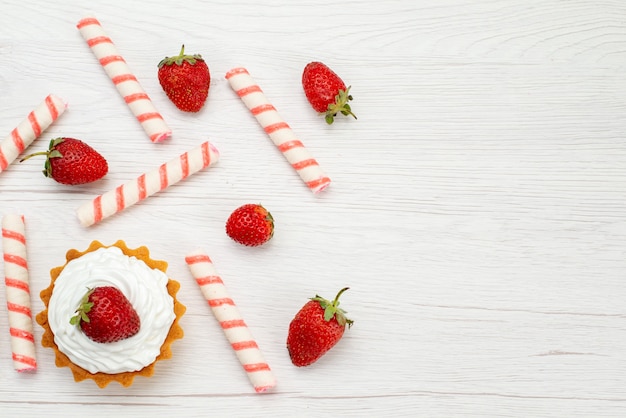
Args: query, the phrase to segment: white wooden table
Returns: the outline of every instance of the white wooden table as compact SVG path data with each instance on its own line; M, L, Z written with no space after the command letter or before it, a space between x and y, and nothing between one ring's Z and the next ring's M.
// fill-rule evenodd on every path
M66 187L42 176L43 159L13 164L0 175L0 212L25 215L33 312L43 309L38 293L49 284L49 269L63 263L68 248L85 249L92 240L149 246L153 257L169 262L168 273L183 285L178 296L188 309L181 323L186 337L173 345L174 358L159 364L153 379L138 378L130 389L114 384L102 390L90 381L75 384L68 369L55 367L53 351L37 346L39 368L35 374L17 374L12 367L6 309L0 309L0 410L3 417L217 416L336 417L624 417L626 412L626 5L621 1L496 0L492 1L422 0L319 2L185 1L83 1L2 0L0 22L0 137L4 137L50 92L68 101L70 109L27 150L43 150L51 138L70 135L88 142L109 160L110 174L94 184ZM184 255L199 247L209 253L275 373L279 384L271 394L255 394L184 263ZM209 139L222 153L218 164L92 227L81 227L74 212L81 204ZM334 182L324 193L312 195L226 83L226 71L243 64ZM151 144L74 26L89 13L98 18L173 131L171 140ZM330 297L347 285L342 304L356 323L333 350L310 368L295 368L284 347L289 322L300 306L317 293ZM155 66L163 56L177 53L181 44L206 58L213 76L208 103L199 114L182 114L166 98L158 83ZM309 107L299 83L303 66L314 59L327 63L351 85L357 119L340 118L330 127ZM224 232L224 222L234 207L260 201L276 218L276 235L268 245L253 249L236 245ZM37 342L43 330L35 325Z

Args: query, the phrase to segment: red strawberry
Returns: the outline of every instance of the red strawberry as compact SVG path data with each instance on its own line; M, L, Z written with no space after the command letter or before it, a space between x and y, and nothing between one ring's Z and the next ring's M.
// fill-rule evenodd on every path
M201 55L184 55L184 44L178 56L170 57L166 57L158 63L158 78L161 85L167 96L176 106L179 109L186 112L198 112L203 106L208 96L210 81L210 73L207 65Z
M297 367L307 366L315 362L336 344L342 338L346 325L350 328L354 321L346 318L344 310L338 308L340 295L349 288L343 288L338 293L335 299L331 302L317 295L303 306L290 323L287 341L287 347L292 363Z
M258 204L246 204L233 211L226 222L226 231L227 235L240 244L248 246L258 246L265 243L272 238L274 230L274 223L272 215L262 206Z
M95 342L104 343L110 343L131 337L139 331L140 325L140 318L129 301L119 289L111 286L104 286L88 290L76 311L77 315L69 319L72 325L80 325L84 333Z
M305 66L302 76L302 83L305 94L309 102L316 111L321 113L325 113L325 119L328 124L332 124L335 116L339 113L356 117L352 112L348 102L352 100L352 96L349 93L350 87L346 88L346 85L340 77L326 65L320 62L311 62Z
M100 154L87 144L78 139L61 137L50 140L48 151L39 152L28 155L20 160L20 162L37 155L46 155L47 157L44 167L43 174L62 184L73 185L88 183L98 180L107 174L108 170L108 165L106 160Z

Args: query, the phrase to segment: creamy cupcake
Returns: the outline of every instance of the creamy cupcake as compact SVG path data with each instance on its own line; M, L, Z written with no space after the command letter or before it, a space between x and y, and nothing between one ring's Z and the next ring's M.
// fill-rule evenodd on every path
M155 363L172 356L170 347L173 341L183 337L183 332L178 323L186 309L176 298L180 285L166 275L167 262L150 259L147 247L129 249L123 241L118 241L109 247L94 240L86 251L81 252L73 249L66 252L66 264L51 270L51 284L39 295L47 308L36 316L36 320L44 329L41 345L54 349L57 367L70 367L76 382L92 378L99 387L104 387L115 380L123 386L130 386L135 376L153 376ZM111 335L102 335L108 333L97 327L106 328L105 320L95 315L105 310L99 308L97 294L104 290L118 292L136 314L127 325L120 324L112 326ZM131 329L126 335L112 335L124 327ZM91 322L89 316L95 318Z

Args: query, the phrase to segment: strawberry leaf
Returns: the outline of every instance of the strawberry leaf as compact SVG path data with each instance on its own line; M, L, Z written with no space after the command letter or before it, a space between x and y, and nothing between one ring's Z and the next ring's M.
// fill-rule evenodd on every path
M180 66L186 62L191 65L195 65L198 60L202 60L202 56L199 54L189 55L185 55L184 50L184 44L183 44L180 51L179 55L171 57L166 57L161 60L158 65L158 68L168 65L172 65L174 64Z
M340 113L346 116L350 115L357 119L356 115L352 111L348 102L352 100L352 96L349 94L350 86L343 90L339 90L338 94L335 97L335 102L328 104L328 108L325 114L325 120L328 124L332 124L337 113Z
M63 156L60 151L59 151L55 149L48 153L48 158L59 158L63 157Z
M76 315L70 318L70 325L79 325L81 321L90 322L90 320L87 314L91 309L95 303L89 301L89 298L95 289L91 288L93 289L88 289L87 293L83 297L78 307L75 311Z
M344 292L350 288L347 287L340 290L333 301L331 302L326 299L321 297L317 295L313 298L311 300L318 302L324 311L323 317L326 322L330 321L334 318L336 319L339 325L343 326L348 325L349 328L354 322L345 316L346 312L343 309L339 308L339 298L343 292Z

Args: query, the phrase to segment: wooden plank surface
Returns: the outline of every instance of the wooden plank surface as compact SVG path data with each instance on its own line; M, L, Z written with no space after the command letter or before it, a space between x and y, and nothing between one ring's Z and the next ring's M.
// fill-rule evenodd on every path
M42 160L14 163L0 175L0 212L25 214L33 312L44 308L37 294L49 284L49 269L62 264L68 248L85 249L92 240L149 246L153 257L169 262L168 274L181 282L180 300L188 307L182 322L186 338L174 344L174 358L160 363L152 379L137 379L130 389L114 385L102 390L90 382L75 383L68 370L55 367L53 352L38 345L39 371L20 375L12 370L7 311L0 308L0 409L5 417L149 416L398 417L626 417L626 48L626 3L619 1L496 0L478 1L443 0L251 2L154 1L62 2L3 0L0 33L0 137L4 137L50 92L67 100L69 110L28 149L39 152L57 135L83 138L107 158L111 170L103 180L84 186L65 187L41 176ZM184 255L198 247L210 254L276 375L279 384L271 394L255 394L184 263ZM207 140L221 151L220 163L88 229L79 224L75 211L83 203ZM333 184L318 196L310 193L228 85L223 75L235 66L245 66L330 177ZM158 144L151 143L75 28L79 18L96 15L173 131L173 138ZM285 346L288 323L300 306L317 293L331 298L344 285L343 305L355 322L342 341L319 362L308 368L295 368L290 362ZM158 83L155 66L163 56L177 53L181 44L206 58L212 77L208 103L199 114L182 114L167 100ZM351 86L358 121L342 117L329 127L308 105L299 82L304 64L315 59L329 64ZM276 235L268 245L254 249L238 246L224 234L225 219L238 205L260 201L276 218ZM43 330L34 327L37 342Z

